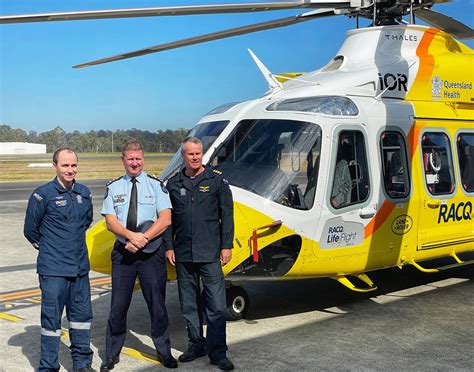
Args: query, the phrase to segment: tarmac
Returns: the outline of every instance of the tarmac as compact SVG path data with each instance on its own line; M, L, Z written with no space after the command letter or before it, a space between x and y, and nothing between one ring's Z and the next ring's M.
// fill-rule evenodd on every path
M434 274L424 274L411 267L386 269L369 274L379 288L376 292L354 293L331 279L311 279L286 281L242 282L250 297L250 308L246 320L227 323L228 356L234 362L237 371L406 371L472 371L474 367L474 296L473 265ZM0 272L0 350L1 356L0 371L33 371L38 365L40 330L40 295L35 265L37 253L23 237L23 221L28 197L38 183L1 183L0 188L0 237L1 241ZM152 358L155 353L149 334L150 322L146 305L140 292L136 292L128 316L128 335L121 358L114 371L150 371L164 368ZM98 370L105 352L105 328L110 307L110 277L91 271L91 281L94 318L92 330L92 347L95 353L93 367ZM187 346L185 325L180 313L176 282L169 282L167 289L167 304L171 325L172 353L177 358ZM95 220L100 221L100 209L106 180L84 182L92 188ZM67 321L64 317L59 359L64 370L73 370L68 347ZM204 357L189 363L179 363L179 371L218 371L217 367L209 364L208 358Z

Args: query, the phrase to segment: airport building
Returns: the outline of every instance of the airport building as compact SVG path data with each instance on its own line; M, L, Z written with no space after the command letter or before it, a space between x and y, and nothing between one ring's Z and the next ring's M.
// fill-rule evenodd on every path
M40 144L21 142L0 142L0 155L7 155L30 154L46 154L46 144Z

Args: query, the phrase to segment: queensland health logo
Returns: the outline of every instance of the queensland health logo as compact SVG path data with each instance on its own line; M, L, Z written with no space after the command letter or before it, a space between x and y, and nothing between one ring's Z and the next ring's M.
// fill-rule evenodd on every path
M448 100L461 100L463 95L466 99L466 93L472 91L472 82L443 80L438 76L433 76L431 81L432 85L431 89L432 91L432 99L438 101L443 99Z
M442 88L443 81L441 80L439 76L433 76L432 81L432 99L437 100L441 100L441 96Z

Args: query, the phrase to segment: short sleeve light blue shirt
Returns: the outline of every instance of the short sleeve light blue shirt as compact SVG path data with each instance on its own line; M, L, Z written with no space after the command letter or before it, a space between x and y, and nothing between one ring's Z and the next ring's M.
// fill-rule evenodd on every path
M156 221L159 212L163 210L172 208L169 196L166 189L156 178L148 176L145 171L136 177L137 183L137 225L147 220ZM108 184L101 212L102 215L115 215L120 223L125 227L127 219L132 185L131 178L128 174ZM124 237L119 236L115 236L120 242L125 243Z

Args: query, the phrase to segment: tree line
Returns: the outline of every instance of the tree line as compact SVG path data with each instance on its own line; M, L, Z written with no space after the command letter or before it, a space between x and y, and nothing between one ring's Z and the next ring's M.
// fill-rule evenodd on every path
M65 146L73 148L76 152L120 152L124 143L128 140L133 138L141 142L145 152L174 153L179 147L181 142L185 137L189 130L182 128L173 130L168 129L155 132L145 131L134 128L127 130L101 130L82 133L76 130L71 133L66 132L59 126L49 131L39 133L35 131L29 131L28 133L22 129L13 128L8 125L0 125L0 142L20 142L39 143L47 145L47 152L52 152L57 148Z

